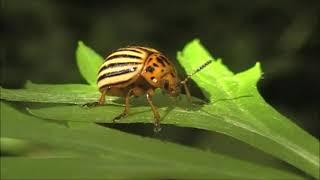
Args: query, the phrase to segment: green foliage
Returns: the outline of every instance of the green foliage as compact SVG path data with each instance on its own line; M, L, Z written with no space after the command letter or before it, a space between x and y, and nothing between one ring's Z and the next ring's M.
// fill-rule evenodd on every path
M92 86L85 84L60 84L56 85L48 84L35 84L31 82L27 82L24 89L5 89L0 86L1 94L1 98L10 101L19 101L30 102L53 103L58 103L79 104L83 104L91 102L95 102L99 94L97 87ZM107 97L113 100L119 99L116 97ZM114 104L112 100L108 103Z
M30 153L26 156L8 157L1 158L1 177L5 179L8 178L24 178L28 179L41 178L64 178L68 177L77 178L120 178L129 177L160 178L173 177L177 178L190 177L247 178L253 178L257 176L271 178L282 177L296 179L300 177L292 173L283 171L254 164L217 154L186 147L171 143L167 143L148 138L144 138L103 127L90 123L75 126L71 128L37 118L20 112L6 104L1 103L1 145L5 148L12 146L8 139L2 137L10 137L12 141L18 142L25 140L38 143L33 145L35 150L35 154ZM19 148L21 143L16 143Z
M101 66L102 62L103 62L103 58L92 50L92 49L86 46L83 42L79 41L78 43L78 47L76 51L76 56L77 64L81 74L90 85L95 86L96 84L97 79L98 67Z
M29 115L22 114L2 103L1 112L1 137L23 140L40 143L39 147L49 155L56 154L57 159L47 158L37 160L24 157L10 159L4 158L6 165L7 177L15 177L15 163L25 164L29 168L40 168L65 163L77 169L84 169L93 177L139 177L146 172L151 177L193 177L250 178L258 177L273 178L277 177L288 178L296 178L301 177L284 169L267 168L256 163L252 164L244 161L207 152L196 150L173 144L131 135L93 124L98 122L108 123L124 109L120 99L113 97L107 97L107 105L88 109L78 105L65 105L59 104L49 107L37 107L30 105L28 109ZM319 177L319 141L297 126L266 103L257 90L256 85L261 76L261 71L259 63L246 71L236 74L232 73L220 60L216 60L202 71L192 77L210 102L202 105L192 105L187 103L185 96L174 102L164 95L157 93L153 102L158 106L162 119L162 124L172 124L177 126L197 128L222 133L244 142L286 162L317 178ZM95 83L96 73L101 63L100 56L80 42L77 51L77 60L80 71L90 85L71 84L61 85L40 85L27 83L25 89L15 90L1 89L1 99L13 101L58 103L81 104L95 101L99 96ZM198 41L194 40L178 53L178 60L189 74L207 60L213 58ZM153 115L144 98L141 97L132 101L132 108L128 117L119 122L128 123L134 122L149 123L153 121ZM26 169L18 171L26 177L33 177L44 176L47 172L54 177L70 175L72 172L57 168L59 174L55 175L54 171L49 172L43 171L38 174L33 174ZM27 127L38 134L29 133L22 129ZM79 178L87 175L79 173ZM47 146L55 148L49 150ZM94 157L88 158L92 153ZM64 157L73 157L68 159Z
M234 128L227 127L210 129L227 134L254 146L279 158L317 177L319 176L319 141L315 138L311 136L279 113L266 103L257 90L256 85L261 76L260 64L258 63L251 69L235 75L224 66L220 60L193 77L199 86L205 90L207 98L213 103L206 105L201 109L205 112L223 117L225 122L236 127ZM198 43L200 42L196 40L186 46L184 50L178 54L178 59L185 68L187 72L191 72L193 67L202 60L212 59L211 55ZM219 99L230 99L247 95L251 96L247 98L241 98L234 100L219 101ZM242 133L243 130L248 133Z

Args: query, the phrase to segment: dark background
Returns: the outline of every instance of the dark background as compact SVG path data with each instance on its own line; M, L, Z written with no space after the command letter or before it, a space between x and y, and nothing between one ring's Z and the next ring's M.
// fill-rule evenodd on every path
M1 86L8 88L21 88L27 79L37 83L86 83L79 74L76 66L74 54L78 39L81 40L104 56L114 49L132 44L151 46L164 52L175 62L176 51L182 49L185 43L195 38L200 38L202 42L214 56L223 58L223 62L235 72L240 72L254 65L256 61L261 61L265 77L259 83L259 89L264 98L280 112L296 122L300 126L316 137L320 136L318 103L320 88L318 76L320 41L320 1L293 1L289 0L275 1L235 1L227 0L169 1L165 0L157 1L120 1L80 0L76 1L22 0L1 0L2 25L1 43L4 48L1 51ZM197 130L183 130L173 129L187 136L194 136ZM139 125L133 125L136 133L143 127ZM116 124L115 128L130 129ZM196 91L195 83L190 89Z

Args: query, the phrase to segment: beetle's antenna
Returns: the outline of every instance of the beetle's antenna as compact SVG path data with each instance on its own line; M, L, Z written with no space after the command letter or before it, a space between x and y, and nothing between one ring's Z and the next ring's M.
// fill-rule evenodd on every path
M183 84L187 84L186 83L192 76L200 71L213 62L213 60L208 60L192 73L185 78L184 80L179 83Z

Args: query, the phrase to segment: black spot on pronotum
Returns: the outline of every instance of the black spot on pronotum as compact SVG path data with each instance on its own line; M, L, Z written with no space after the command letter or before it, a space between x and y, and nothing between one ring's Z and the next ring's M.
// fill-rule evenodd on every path
M150 72L151 73L155 70L152 66L149 66L146 68L146 72Z
M153 63L154 68L155 67L159 67L159 65L155 63Z
M163 60L163 62L164 60L166 64L167 62L168 66L170 64L167 58L162 55L160 55L159 58Z
M154 80L156 78L153 76L149 79Z
M162 59L158 57L157 58L157 62L159 62L164 68L166 66L163 60L164 59Z
M149 58L147 61L147 63L148 65L150 61L154 59L153 58Z

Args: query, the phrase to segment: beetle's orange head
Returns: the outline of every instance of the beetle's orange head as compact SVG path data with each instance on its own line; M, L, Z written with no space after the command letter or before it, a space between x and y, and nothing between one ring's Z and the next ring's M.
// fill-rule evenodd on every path
M180 84L180 80L175 73L168 73L162 78L161 83L161 89L162 89L169 95L175 97L179 95L180 93L180 88L181 90Z

